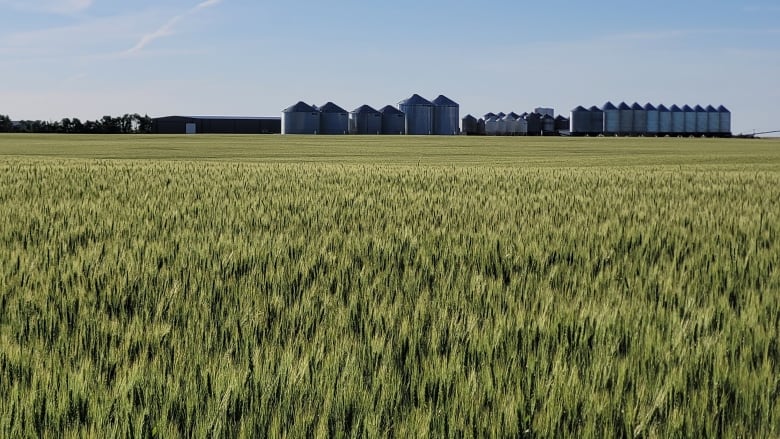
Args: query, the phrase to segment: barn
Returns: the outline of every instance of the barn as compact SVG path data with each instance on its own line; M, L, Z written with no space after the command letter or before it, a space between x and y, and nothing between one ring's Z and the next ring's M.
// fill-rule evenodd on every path
M152 119L152 133L157 134L281 134L281 117L234 117L212 116L167 116Z

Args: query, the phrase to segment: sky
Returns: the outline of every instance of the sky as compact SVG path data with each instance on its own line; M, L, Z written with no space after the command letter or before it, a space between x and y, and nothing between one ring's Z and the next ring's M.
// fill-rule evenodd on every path
M732 113L733 133L780 129L780 3L773 1L674 0L524 1L397 0L393 1L341 0L332 1L200 0L0 0L0 113L15 119L59 120L66 117L88 119L136 112L154 117L173 115L279 116L283 109L300 101L318 106L331 101L350 111L366 103L378 109L417 93L431 100L442 93L460 104L461 115L529 111L536 107L551 107L566 116L573 107L623 102L726 106Z

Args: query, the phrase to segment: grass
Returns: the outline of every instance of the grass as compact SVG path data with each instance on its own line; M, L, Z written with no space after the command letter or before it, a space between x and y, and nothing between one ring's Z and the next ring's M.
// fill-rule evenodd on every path
M780 144L775 140L434 138L194 136L190 137L0 136L0 395L0 437L361 436L646 437L772 437L780 435L780 267Z

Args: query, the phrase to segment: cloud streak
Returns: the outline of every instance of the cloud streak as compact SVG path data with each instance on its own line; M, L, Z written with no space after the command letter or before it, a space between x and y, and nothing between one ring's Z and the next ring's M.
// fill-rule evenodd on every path
M73 14L89 9L95 0L47 0L35 2L12 0L0 0L0 6L5 6L22 11L29 11L41 13L58 14L66 15Z
M143 35L135 45L122 53L125 55L131 55L139 53L149 45L155 41L173 34L176 27L182 20L203 10L217 5L224 0L205 0L183 13L173 17L160 27L152 32Z

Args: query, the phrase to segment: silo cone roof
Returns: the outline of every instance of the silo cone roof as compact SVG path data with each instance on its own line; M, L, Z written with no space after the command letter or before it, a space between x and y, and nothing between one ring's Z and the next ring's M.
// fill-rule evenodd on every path
M673 112L679 112L683 111L680 107L675 104L670 107L670 111Z
M696 105L694 109L694 111L699 112L703 112L706 110L700 105Z
M730 113L730 109L729 111L725 106L721 105L718 108L718 112L725 113Z
M631 110L631 106L630 108L625 102L621 102L621 103L618 107L619 110Z
M515 120L520 118L521 116L518 114L514 112L511 112L507 115L515 119Z
M587 109L582 106L578 106L570 111L575 112L583 112L588 111Z
M590 107L589 111L593 112L597 112L604 111L595 105Z
M317 111L317 109L301 101L298 102L298 103L284 110L283 109L283 113L296 113L309 112L313 112Z
M682 111L687 112L693 112L694 110L689 105L685 105L682 109Z
M346 113L347 111L335 104L331 102L328 102L320 108L320 112L325 113Z
M492 117L496 117L496 114L490 112L482 116L485 118L483 119L488 119Z
M496 114L496 118L500 119L501 118L502 118L507 115L506 114L502 112L498 112L500 113Z
M719 111L711 105L709 105L706 107L706 111L709 113L716 113Z
M667 112L671 111L664 105L662 104L658 106L657 109L660 112Z
M382 108L379 112L382 114L395 115L404 115L405 113L395 107L390 105L386 105L386 106Z
M399 105L416 106L432 106L434 104L417 94L415 94L409 98L405 100L400 102Z
M644 110L649 111L655 111L658 109L650 103L647 103L643 108Z
M644 110L644 109L640 104L635 102L632 106L631 109L634 110Z
M617 108L612 103L608 101L607 104L606 102L602 108L602 111L613 110L617 110Z
M465 120L476 121L478 120L473 116L469 114L468 114L461 120Z
M443 95L439 95L437 98L432 101L433 104L440 107L459 107L459 104L458 104L447 97Z
M352 111L353 114L378 114L379 112L373 108L368 105L362 105L362 106Z

